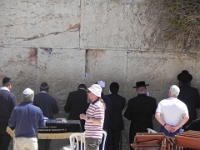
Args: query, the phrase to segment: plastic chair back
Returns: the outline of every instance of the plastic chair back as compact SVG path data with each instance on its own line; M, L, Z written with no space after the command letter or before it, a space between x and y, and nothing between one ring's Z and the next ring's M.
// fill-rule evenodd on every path
M150 128L147 128L147 132L150 133L156 133L158 132Z
M84 150L85 148L85 143L84 145L85 141L85 134L83 133L75 133L71 134L69 138L70 140L70 144L71 150L74 150L76 147L76 150Z
M102 143L103 141L102 150L106 149L105 148L105 144L107 136L107 132L103 130L102 135L103 133L103 136L102 141L103 139ZM99 146L98 145L97 150L99 150Z

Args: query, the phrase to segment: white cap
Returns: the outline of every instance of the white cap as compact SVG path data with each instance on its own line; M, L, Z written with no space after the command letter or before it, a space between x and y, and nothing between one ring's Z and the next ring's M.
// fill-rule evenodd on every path
M34 93L34 91L29 88L26 88L23 92L24 95L28 96Z
M169 90L171 93L171 95L178 96L180 91L179 87L175 85L172 85Z
M92 86L87 89L92 92L92 93L98 97L101 97L102 89L98 84L93 84Z
M103 81L99 81L97 82L98 84L101 88L105 88L105 82Z

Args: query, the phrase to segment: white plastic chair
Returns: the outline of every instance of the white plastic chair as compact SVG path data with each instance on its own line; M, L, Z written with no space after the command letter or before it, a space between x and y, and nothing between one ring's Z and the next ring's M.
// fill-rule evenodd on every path
M71 134L69 138L70 142L70 148L66 146L61 148L60 150L74 150L76 147L76 150L84 150L85 148L85 133L75 133ZM107 134L104 130L103 133L104 138L102 142L103 142L102 149L103 150L104 150L106 138L107 138ZM97 150L99 150L99 146L98 145ZM77 142L78 141L80 142Z
M76 147L76 150L84 150L85 148L85 143L84 145L85 139L85 134L83 133L75 133L71 134L69 138L70 142L70 148L67 146L61 148L60 150L74 150Z
M150 128L147 128L147 132L150 133L156 133L158 132Z
M103 142L102 149L103 150L104 150L105 146L105 142L107 137L107 132L105 131L103 131L103 136L104 138L102 142ZM99 150L99 146L98 145L97 150Z
M73 150L76 146L76 150L84 150L85 148L85 143L84 145L85 141L85 133L75 133L71 135L70 134L69 140L70 138L70 144L71 150Z

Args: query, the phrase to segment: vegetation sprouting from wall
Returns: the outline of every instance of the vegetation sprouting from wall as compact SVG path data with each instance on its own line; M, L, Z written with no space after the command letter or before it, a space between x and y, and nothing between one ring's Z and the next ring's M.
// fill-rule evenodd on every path
M198 49L200 45L200 0L150 0L150 8L154 9L156 6L159 11L157 15L159 21L158 22L158 26L161 30L160 35L162 36L161 40L163 40L167 41L172 40L176 42L177 43L181 43L184 49L188 50L192 48Z

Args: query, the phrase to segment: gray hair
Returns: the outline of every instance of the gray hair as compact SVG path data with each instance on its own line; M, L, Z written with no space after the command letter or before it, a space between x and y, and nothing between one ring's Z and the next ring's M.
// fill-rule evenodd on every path
M23 94L23 102L33 102L34 96L34 92L29 95L27 95Z
M175 96L178 97L180 90L178 86L174 85L172 85L169 90L171 92L171 96Z

